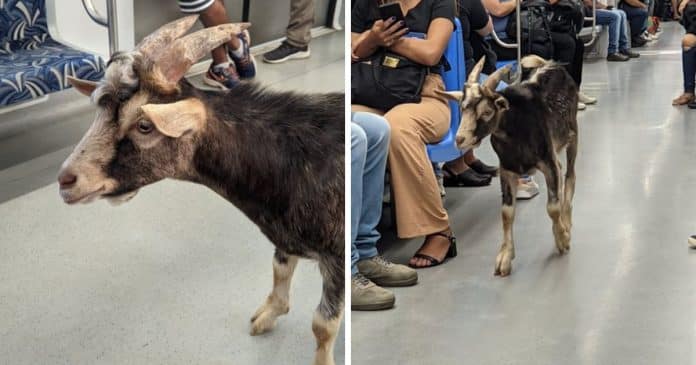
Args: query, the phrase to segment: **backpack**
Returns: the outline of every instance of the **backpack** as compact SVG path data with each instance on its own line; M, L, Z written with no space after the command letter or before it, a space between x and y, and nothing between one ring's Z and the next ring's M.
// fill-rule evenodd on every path
M521 50L523 55L530 54L535 54L546 59L551 59L554 53L549 22L550 4L544 0L530 0L520 4L521 36ZM513 39L517 37L517 21L515 11L510 16L506 29L508 36Z
M584 24L584 8L581 2L577 0L560 0L552 6L550 26L552 32L564 33L573 35L577 35L581 31Z

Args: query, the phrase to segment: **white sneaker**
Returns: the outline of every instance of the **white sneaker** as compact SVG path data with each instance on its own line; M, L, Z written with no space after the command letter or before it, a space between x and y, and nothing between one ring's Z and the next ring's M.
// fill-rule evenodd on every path
M526 176L528 177L522 178L518 181L518 187L517 191L516 198L520 200L527 200L532 198L539 194L539 187L537 183L533 179L531 176Z
M587 95L582 92L579 92L578 94L579 98L579 102L583 103L584 104L589 105L597 103L597 99L596 97L592 97Z
M587 108L586 104L582 102L578 102L578 110L585 110Z
M696 235L693 235L688 238L688 241L690 248L696 249Z

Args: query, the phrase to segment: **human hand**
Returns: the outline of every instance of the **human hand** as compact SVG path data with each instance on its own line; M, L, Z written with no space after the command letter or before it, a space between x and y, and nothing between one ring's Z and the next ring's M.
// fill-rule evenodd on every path
M394 43L397 40L407 33L409 29L405 27L403 21L398 21L393 17L384 21L380 19L375 22L370 30L372 42L378 46L387 47L391 47Z

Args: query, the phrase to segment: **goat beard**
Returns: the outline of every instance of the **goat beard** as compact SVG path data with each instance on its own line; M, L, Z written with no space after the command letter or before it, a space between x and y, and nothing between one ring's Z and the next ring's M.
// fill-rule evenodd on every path
M113 206L118 206L123 204L131 200L138 193L139 189L115 195L108 195L102 196Z

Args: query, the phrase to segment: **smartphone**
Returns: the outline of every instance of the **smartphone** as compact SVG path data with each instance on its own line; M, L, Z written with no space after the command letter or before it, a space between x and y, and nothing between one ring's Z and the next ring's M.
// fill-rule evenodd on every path
M404 19L400 4L397 2L391 2L393 3L384 4L379 6L379 10L381 19L385 21L393 17L396 19L395 22L403 21Z

